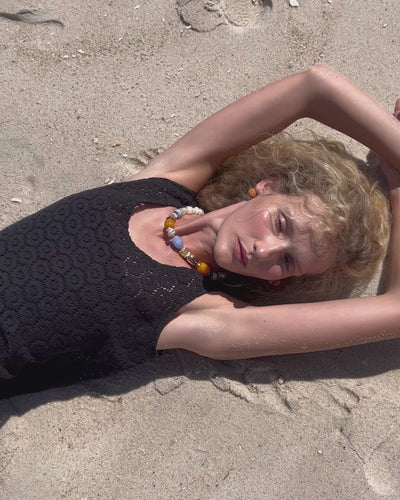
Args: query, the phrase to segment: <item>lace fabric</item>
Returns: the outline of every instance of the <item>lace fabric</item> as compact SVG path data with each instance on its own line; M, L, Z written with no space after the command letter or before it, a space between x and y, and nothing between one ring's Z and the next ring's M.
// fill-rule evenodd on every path
M155 261L138 249L129 237L128 224L133 208L141 203L177 206L194 204L194 193L169 180L152 178L97 188L67 197L1 231L0 238L0 378L7 379L15 376L29 367L42 365L76 373L73 378L87 378L134 366L155 355L158 336L171 317L184 305L207 291L201 276L190 269L163 265Z

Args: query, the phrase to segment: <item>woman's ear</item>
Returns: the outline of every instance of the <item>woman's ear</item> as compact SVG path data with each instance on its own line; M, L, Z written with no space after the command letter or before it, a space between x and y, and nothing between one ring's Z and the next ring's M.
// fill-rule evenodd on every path
M255 188L257 195L263 195L279 193L280 191L280 183L278 178L272 178L270 179L264 179L260 181L256 184Z

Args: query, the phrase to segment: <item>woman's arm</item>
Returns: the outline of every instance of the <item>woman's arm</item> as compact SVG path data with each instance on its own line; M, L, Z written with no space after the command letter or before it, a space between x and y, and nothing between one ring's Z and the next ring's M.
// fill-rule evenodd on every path
M318 351L333 349L396 338L400 336L400 292L396 289L379 296L303 304L288 304L262 307L246 306L235 299L215 294L201 297L188 306L185 312L174 319L163 329L158 342L158 349L183 348L214 359L242 359L270 355L276 355Z
M212 177L219 166L225 159L282 130L298 119L306 117L313 118L354 138L390 161L396 168L400 168L400 127L396 120L375 101L344 77L325 65L318 65L310 69L273 83L229 105L200 124L152 161L146 169L137 175L134 179L155 176L167 177L197 191Z
M400 170L400 121L384 109L372 98L344 77L325 65L317 65L312 69L313 75L313 89L314 97L311 102L306 116L338 130L363 144L387 160L396 170Z
M212 331L203 332L203 340L193 338L195 351L209 357L221 359L239 359L269 355L276 355L329 350L400 337L400 326L399 297L385 295L376 297L349 299L311 304L284 305L267 307L251 307L216 313L210 320L214 325Z

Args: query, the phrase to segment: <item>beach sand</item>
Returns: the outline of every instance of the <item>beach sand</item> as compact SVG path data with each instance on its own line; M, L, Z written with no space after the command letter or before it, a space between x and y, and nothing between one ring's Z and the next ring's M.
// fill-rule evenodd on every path
M111 378L0 400L0 499L8 499L221 499L400 499L400 342L390 341L328 352L233 362L210 361L186 352L170 352L132 371ZM11 12L25 8L42 9L43 19L56 19L63 23L31 24L0 18L0 103L1 226L5 226L69 193L124 179L143 166L156 151L165 148L202 119L237 98L275 79L324 61L346 75L390 110L400 92L400 5L397 0L363 1L325 0L299 0L299 7L291 7L287 0L159 0L152 2L120 0L81 0L19 3L9 0L0 0L0 11ZM325 134L327 129L304 121L293 127L295 132L311 127ZM380 284L379 274L361 293L375 294ZM364 158L366 149L342 137L355 153Z

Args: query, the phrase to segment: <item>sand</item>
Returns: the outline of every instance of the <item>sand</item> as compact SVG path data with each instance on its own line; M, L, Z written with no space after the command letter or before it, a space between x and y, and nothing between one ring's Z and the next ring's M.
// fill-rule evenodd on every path
M234 362L210 361L186 352L171 352L131 372L109 378L0 401L0 499L93 499L97 498L200 499L400 499L400 342L391 341L329 352ZM12 12L25 8L43 9L42 19L56 19L63 23L31 24L0 18L0 106L1 226L5 226L67 194L115 180L122 180L143 166L156 149L164 149L203 118L233 100L269 82L318 62L326 62L349 77L390 109L399 93L400 41L398 34L400 7L398 0L318 0L299 0L299 7L291 7L287 0L160 0L152 2L120 0L82 0L18 3L11 0L0 0L0 11ZM376 277L363 293L376 294L380 276ZM345 139L361 157L367 150ZM313 124L303 123L294 128L303 129Z

